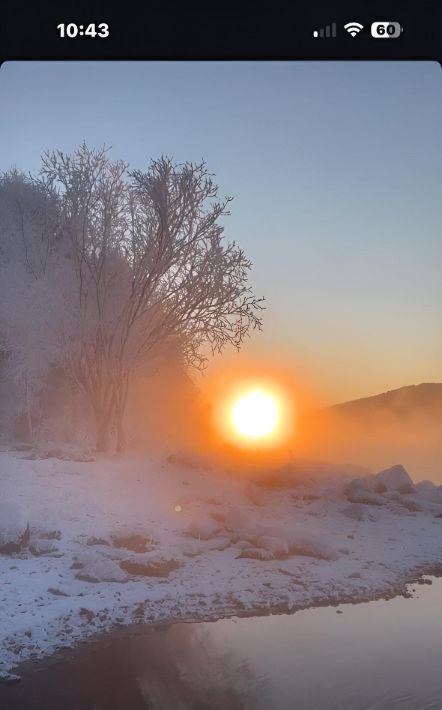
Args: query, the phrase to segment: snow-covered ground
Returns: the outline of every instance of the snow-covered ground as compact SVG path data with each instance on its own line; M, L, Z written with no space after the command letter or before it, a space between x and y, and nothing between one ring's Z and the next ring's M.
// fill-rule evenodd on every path
M53 458L30 460L15 451L0 454L0 672L4 676L23 660L36 659L99 631L133 623L205 618L295 610L307 606L394 595L405 591L405 583L425 572L442 569L442 488L425 481L415 486L401 468L351 481L338 479L266 488L234 475L153 458L105 457L87 463Z

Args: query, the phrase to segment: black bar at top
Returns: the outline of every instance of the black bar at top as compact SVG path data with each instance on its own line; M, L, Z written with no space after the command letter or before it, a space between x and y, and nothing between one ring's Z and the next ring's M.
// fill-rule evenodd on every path
M302 5L293 2L253 3L206 3L200 7L194 3L168 0L145 0L141 2L107 3L91 0L81 10L81 0L74 3L33 2L22 0L3 0L0 4L0 61L16 59L165 59L169 60L192 59L260 59L264 60L307 59L442 59L442 2L438 0L410 3L374 0L370 3L347 3L339 2L337 8L319 0ZM60 39L56 27L61 22L83 24L107 22L110 28L110 36L105 39L82 37ZM398 21L404 29L399 39L376 40L370 36L370 25L373 21ZM313 35L313 30L331 25L334 42L318 42ZM360 22L365 27L355 39L341 29L349 21Z

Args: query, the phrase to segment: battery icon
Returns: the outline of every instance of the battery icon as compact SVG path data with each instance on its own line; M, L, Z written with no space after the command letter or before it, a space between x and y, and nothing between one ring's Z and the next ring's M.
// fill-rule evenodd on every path
M389 39L398 38L401 34L403 30L399 22L384 21L382 22L373 22L371 25L371 36L378 39Z

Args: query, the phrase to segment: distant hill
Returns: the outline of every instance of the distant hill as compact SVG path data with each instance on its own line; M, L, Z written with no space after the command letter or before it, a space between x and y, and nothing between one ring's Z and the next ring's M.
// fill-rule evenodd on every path
M344 462L369 467L376 471L401 462L415 478L430 478L442 484L442 383L424 383L404 387L373 396L342 403L320 410L302 418L298 424L297 444L293 446L299 455L334 462Z
M357 417L375 415L380 412L388 412L399 418L408 418L418 416L442 418L442 383L421 383L423 384L406 386L380 394L338 404L321 411L325 413L331 411L339 415Z

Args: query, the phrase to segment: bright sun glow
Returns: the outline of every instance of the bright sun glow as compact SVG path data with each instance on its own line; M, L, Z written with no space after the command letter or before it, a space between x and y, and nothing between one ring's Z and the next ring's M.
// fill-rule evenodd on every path
M260 389L256 389L249 392L235 401L231 410L231 419L233 426L237 433L244 437L251 439L257 439L266 437L272 434L277 429L280 418L280 412L278 404L275 398L271 395Z

